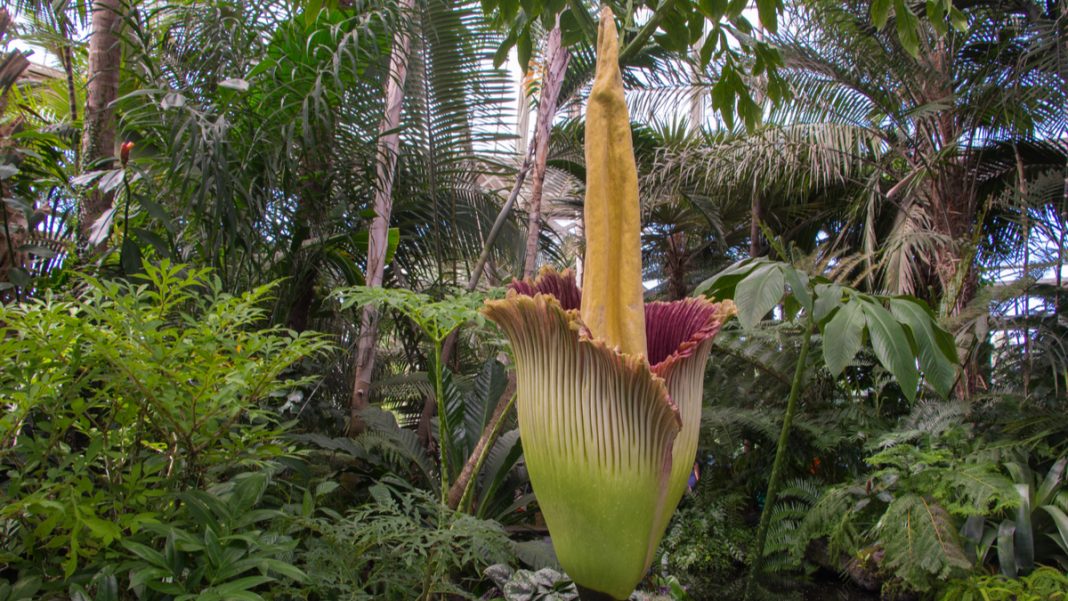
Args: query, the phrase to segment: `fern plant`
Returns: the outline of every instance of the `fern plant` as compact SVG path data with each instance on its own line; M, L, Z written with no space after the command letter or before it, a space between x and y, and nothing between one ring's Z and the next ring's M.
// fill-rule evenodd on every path
M370 488L373 501L343 515L323 509L318 516L296 520L293 526L309 535L300 554L301 566L308 575L307 584L280 593L279 599L335 599L404 601L448 596L469 599L481 572L491 564L512 562L512 544L499 524L452 511L440 503L430 493L414 489L407 483L394 477L387 477Z
M799 562L809 540L826 537L833 558L853 557L876 548L882 552L881 571L912 589L929 592L938 581L966 572L974 565L966 550L966 542L959 533L960 524L969 517L987 515L1015 507L1018 501L1012 482L1002 474L997 464L975 450L969 430L960 424L964 409L957 407L957 419L947 419L946 410L934 410L922 403L897 431L889 433L877 442L867 460L873 471L863 479L834 487L825 492L802 522L796 546L792 550L792 561Z
M941 595L938 601L1063 601L1068 598L1068 575L1053 568L1043 567L1035 570L1032 574L1016 579L1000 575L987 575L973 576L967 579L951 581Z

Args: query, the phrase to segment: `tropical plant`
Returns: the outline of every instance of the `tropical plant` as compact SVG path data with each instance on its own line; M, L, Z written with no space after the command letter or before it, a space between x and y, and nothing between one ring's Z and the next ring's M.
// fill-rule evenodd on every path
M1068 597L1068 575L1051 567L1040 567L1029 575L1018 578L1009 578L1003 575L991 575L973 576L965 580L953 580L940 595L939 601L1062 601Z
M72 206L67 183L68 171L72 166L70 158L71 138L51 117L50 112L37 105L43 85L25 81L24 76L31 64L24 50L6 50L15 26L8 11L0 9L0 109L0 199L3 203L0 224L0 301L7 302L30 296L47 282L43 278L62 262L72 236L66 216Z
M501 327L511 341L517 367L518 411L526 465L559 560L584 597L620 599L628 597L651 563L658 541L683 493L696 451L704 364L714 335L733 311L731 303L715 304L700 298L646 306L642 297L638 181L618 60L619 44L611 9L602 10L598 34L597 73L587 112L585 295L580 293L571 274L545 270L535 281L516 282L508 298L487 303L484 312Z
M984 2L958 7L971 25L964 30L939 28L937 18L918 23L907 3L893 2L894 18L889 18L891 2L816 2L793 5L789 26L770 39L785 61L780 72L793 93L789 101L769 110L768 126L713 144L670 149L661 158L661 174L683 180L703 177L723 195L763 198L763 207L754 206L754 221L766 220L772 230L808 250L822 244L837 273L868 290L913 294L928 301L942 317L959 312L975 295L981 275L973 269L977 263L996 264L1013 245L1001 243L1030 219L1030 232L1038 231L1038 219L1056 231L1058 218L1032 205L1030 217L1019 210L1018 191L1024 187L1035 203L1054 208L1064 195L1039 181L1063 179L1063 148L1044 158L1034 149L1063 132L1063 86L1056 84L1059 60L1045 50L1060 13L1045 5ZM891 29L919 34L895 39ZM974 373L966 384L974 393L977 381Z
M372 502L341 515L322 508L317 516L297 519L293 529L307 533L299 564L309 576L306 584L284 592L296 599L318 599L322 598L407 600L433 598L442 593L470 599L483 569L492 564L512 561L512 544L499 524L450 510L431 494L411 488L406 482L393 478L386 478L371 487Z
M40 299L0 308L0 353L6 366L0 378L0 392L9 408L0 421L0 466L5 504L0 511L6 533L2 549L4 561L27 576L40 575L49 586L88 574L129 535L170 514L175 509L169 494L223 479L235 469L258 466L292 452L273 406L306 380L287 378L287 371L299 360L330 348L324 337L261 326L271 285L237 296L226 294L208 271L163 263L158 267L146 264L144 272L127 281L104 281L82 276L78 296L48 293Z
M920 403L910 416L902 421L899 428L882 436L870 449L875 452L866 459L874 470L851 482L828 488L801 523L797 546L793 550L795 560L799 560L809 540L826 537L832 562L864 555L877 559L879 571L915 590L930 591L939 580L962 575L975 564L966 551L966 540L958 534L960 524L970 517L988 515L1014 507L1019 500L1012 483L976 442L970 430L961 423L968 410L964 404Z
M910 400L916 398L920 367L932 387L943 397L949 393L957 378L955 345L950 335L940 328L923 302L909 297L882 298L860 293L819 276L810 276L788 264L759 259L745 259L698 287L698 293L712 297L733 299L739 308L739 323L750 329L783 302L783 315L801 322L801 347L791 385L754 548L750 584L760 574L765 546L789 444L789 437L807 365L806 361L812 339L817 332L823 334L822 356L831 375L837 378L862 348L866 331L878 360L898 383L903 394ZM780 244L779 254L788 256ZM785 295L789 284L790 295Z
M1035 569L1036 563L1048 565L1057 562L1063 569L1068 567L1068 492L1065 488L1064 475L1068 459L1062 458L1052 465L1044 478L1040 482L1026 462L1009 462L1004 465L1012 478L1012 484L1017 496L1013 499L1014 511L1010 510L1007 517L999 521L995 518L988 520L983 516L973 516L963 525L962 534L968 539L979 562L984 562L990 550L994 549L1001 573L1010 578L1026 575Z
M658 550L659 559L653 563L652 572L667 577L675 577L694 599L708 598L726 583L736 578L747 559L747 550L751 548L753 531L741 520L740 505L745 500L738 495L723 495L709 478L699 482L692 496L687 496L672 519Z
M130 559L118 565L117 573L128 574L130 588L139 601L194 599L206 601L221 601L232 599L263 601L261 593L289 582L304 583L306 575L293 564L297 539L269 529L270 523L286 516L281 510L264 508L262 501L270 483L267 472L246 473L204 490L187 491L177 495L179 510L164 522L147 525L142 533L121 542ZM97 581L97 598L103 598L103 582ZM117 584L116 575L109 578Z

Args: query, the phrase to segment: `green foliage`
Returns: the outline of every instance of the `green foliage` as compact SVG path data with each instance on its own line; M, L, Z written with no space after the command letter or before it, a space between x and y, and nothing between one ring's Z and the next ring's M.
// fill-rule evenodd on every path
M733 128L736 116L752 129L762 120L761 108L748 81L753 76L765 76L764 94L775 102L783 99L788 92L777 73L783 59L776 50L754 33L755 27L744 13L748 4L734 0L643 0L639 2L608 2L622 24L620 62L626 64L647 46L652 46L655 54L666 52L684 57L691 47L700 46L693 60L699 68L707 67L713 59L718 59L719 75L710 93L712 105L721 115L729 128ZM535 48L539 32L551 29L559 17L564 46L596 46L596 17L588 3L563 0L482 0L483 8L507 34L495 56L496 65L503 64L511 48L516 48L521 67L527 69ZM772 32L777 30L778 15L783 11L783 0L757 0L760 27ZM634 17L643 9L647 9L651 15L640 23Z
M333 295L341 301L342 308L371 304L394 310L412 321L431 342L434 354L430 372L438 413L437 443L440 453L438 476L442 499L446 499L449 483L458 476L487 425L506 387L505 367L494 359L487 360L478 374L468 382L448 370L441 362L444 342L448 336L468 322L484 326L485 320L479 311L486 297L480 293L462 293L435 300L428 295L404 289L359 286L337 290ZM489 462L484 466L480 463L462 498L470 503L476 486L481 486L482 499L476 513L484 516L490 514L501 517L526 504L527 500L503 500L509 490L505 484L520 485L510 474L521 453L517 430L495 439L480 460ZM497 435L503 434L502 423L498 424Z
M413 322L433 342L441 344L448 335L461 326L467 323L485 324L485 318L478 312L487 296L480 293L465 293L448 296L437 300L428 295L405 289L394 289L375 287L356 286L338 289L333 292L333 296L340 300L342 310L369 304L397 311Z
M930 588L932 579L944 579L971 567L971 563L967 558L956 536L956 528L949 514L932 499L915 494L904 494L893 499L879 519L874 531L883 545L885 557L882 567L914 588L924 590Z
M770 521L763 568L767 572L778 572L783 575L797 567L791 556L794 549L804 545L808 541L802 542L803 531L801 527L808 512L821 496L823 488L818 481L810 478L786 482L777 496L777 502L771 510ZM805 571L808 571L808 566L804 565Z
M834 283L822 276L810 276L789 264L760 258L740 261L698 286L695 293L719 299L731 298L737 303L739 321L750 330L776 307L783 304L786 319L793 317L801 310L831 343L821 345L827 369L836 377L850 364L864 345L865 336L881 365L895 377L903 393L911 400L915 399L919 379L918 364L931 387L941 396L947 396L957 381L957 352L952 336L939 325L930 310L921 300L908 296L887 297L868 294Z
M1068 490L1064 478L1068 458L1062 458L1051 466L1041 482L1025 461L1006 463L1005 468L1011 474L1014 510L993 513L992 520L974 519L965 524L963 532L967 535L979 560L984 560L987 553L992 549L996 550L997 560L1002 574L1011 578L1030 573L1037 563L1051 564L1057 562L1063 567L1068 567L1068 497Z
M262 501L269 484L268 474L261 472L246 474L205 490L189 491L178 495L179 511L165 523L149 525L141 535L123 541L122 545L132 558L120 566L122 573L129 572L129 586L139 600L210 601L263 601L263 597L252 590L268 585L279 586L279 581L304 582L305 574L291 564L297 541L289 536L266 530L270 522L286 516L282 511L262 508Z
M986 454L974 450L974 440L960 422L967 409L958 405L954 411L928 409L931 403L920 405L898 430L887 435L880 442L885 446L866 459L874 470L860 481L830 488L822 496L802 522L797 544L792 551L794 562L800 561L809 540L827 537L832 559L855 557L874 545L884 553L879 569L915 590L928 591L940 580L959 574L973 565L959 531L960 523L970 516L990 515L1015 507L1019 501L1011 481L1002 474L997 463Z
M168 517L174 506L169 494L194 486L205 486L237 469L255 467L292 452L282 438L284 428L270 408L303 382L286 378L285 372L294 362L329 348L322 336L261 328L269 285L238 296L228 295L208 272L163 263L123 283L84 277L78 296L45 295L42 299L0 308L0 353L5 366L0 376L0 394L9 408L0 419L0 466L4 504L0 509L0 522L9 534L0 548L0 559L31 575L68 579L87 569L121 541Z
M1002 575L977 575L967 579L951 581L939 597L939 601L1062 601L1068 598L1068 574L1049 567L1041 567L1029 575L1018 579L1006 577Z
M699 495L686 500L686 505L675 513L659 548L659 561L654 561L654 570L659 570L665 577L674 576L694 599L707 598L725 583L736 578L747 557L747 549L752 544L753 530L743 522L739 509L741 499L736 496L716 496L710 486L699 486Z
M374 501L343 516L324 510L321 517L298 519L293 526L310 534L299 554L301 566L308 575L307 584L285 593L297 599L376 599L403 601L428 598L442 593L472 599L469 593L482 570L492 564L512 561L511 542L498 524L449 510L429 494L412 489L402 481L388 478L370 488Z

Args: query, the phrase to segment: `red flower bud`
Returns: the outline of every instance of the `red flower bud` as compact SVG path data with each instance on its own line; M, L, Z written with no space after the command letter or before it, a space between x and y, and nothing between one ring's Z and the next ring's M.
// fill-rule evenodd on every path
M132 141L126 141L121 145L120 154L120 158L122 166L125 167L128 162L130 153L136 144Z

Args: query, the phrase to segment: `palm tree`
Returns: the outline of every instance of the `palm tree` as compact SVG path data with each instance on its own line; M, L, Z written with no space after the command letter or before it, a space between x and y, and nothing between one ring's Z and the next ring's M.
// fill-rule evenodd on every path
M120 32L124 22L125 7L122 0L92 0L92 29L89 41L89 58L87 76L87 99L82 128L81 158L84 170L110 167L115 158L116 121L113 105L118 96L122 51ZM112 206L112 194L95 188L86 194L79 208L79 248L88 252L97 252L90 242L92 231Z
M1063 87L1057 84L1058 67L1042 49L1059 14L1047 14L1045 4L993 2L972 3L965 9L971 24L966 32L939 33L929 24L919 28L924 34L917 57L908 53L891 30L878 31L868 19L866 3L812 3L796 9L789 30L771 38L785 56L784 74L793 89L792 100L771 112L766 127L726 144L669 157L670 163L709 173L717 182L743 191L753 182L787 191L849 184L848 196L818 215L824 226L805 233L830 236L829 253L859 253L879 288L922 296L940 305L945 316L959 311L974 296L978 277L973 268L979 244L987 235L983 219L991 215L991 198L983 192L985 148L1012 140L1020 143L1057 137L1064 128Z
M403 26L395 34L385 88L385 109L379 129L376 169L376 188L373 205L374 216L369 233L366 268L366 286L377 287L382 284L389 243L389 226L393 203L392 194L400 141L399 129L411 46L409 32ZM349 430L355 432L361 425L360 415L369 405L370 381L373 370L378 324L377 308L373 305L363 307L360 323L360 332L355 357L354 387L350 404ZM405 13L412 9L413 0L403 0L399 8Z

